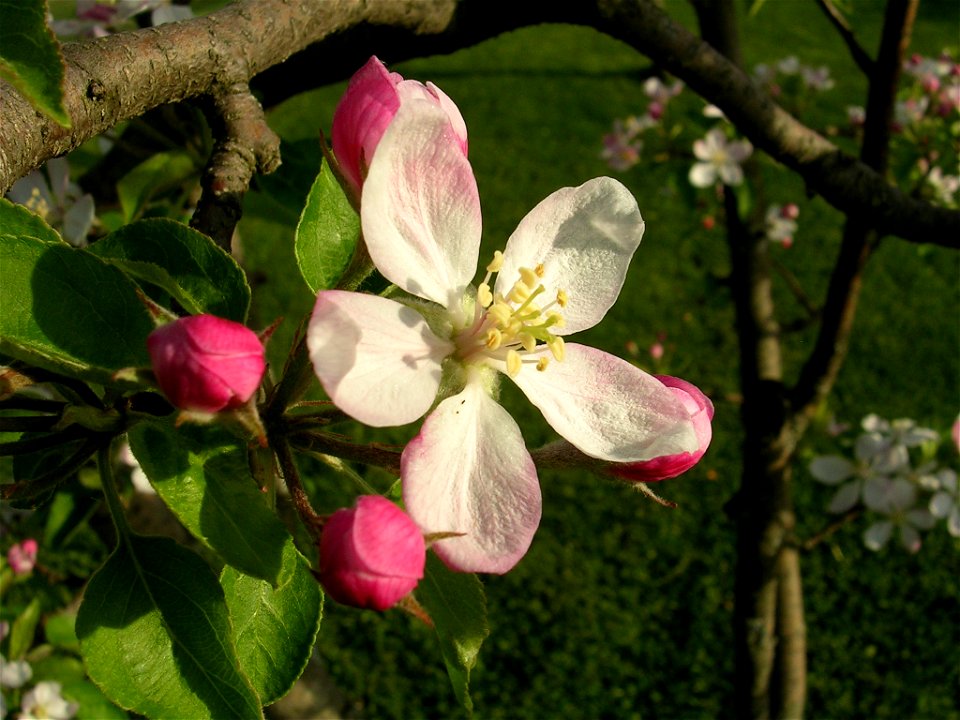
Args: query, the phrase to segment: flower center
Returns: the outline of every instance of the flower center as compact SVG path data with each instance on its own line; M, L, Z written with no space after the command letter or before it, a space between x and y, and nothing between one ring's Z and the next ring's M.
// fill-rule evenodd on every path
M568 304L568 296L565 290L557 289L554 299L542 307L538 302L548 292L541 281L544 275L543 263L532 269L524 267L519 268L520 277L505 295L492 292L490 282L492 275L500 271L503 264L503 254L498 250L486 268L487 274L477 290L473 323L455 335L456 356L464 362L503 365L510 376L516 376L525 364L533 365L540 371L545 371L550 363L550 357L540 351L545 346L549 349L553 359L560 363L564 358L564 341L551 330L564 327L566 321L560 311Z

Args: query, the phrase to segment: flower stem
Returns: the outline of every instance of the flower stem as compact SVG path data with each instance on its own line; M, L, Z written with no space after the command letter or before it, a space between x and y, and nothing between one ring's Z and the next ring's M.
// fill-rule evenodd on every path
M319 541L324 521L314 510L304 489L289 445L284 438L272 444L277 455L283 477L295 508L301 520L315 542Z

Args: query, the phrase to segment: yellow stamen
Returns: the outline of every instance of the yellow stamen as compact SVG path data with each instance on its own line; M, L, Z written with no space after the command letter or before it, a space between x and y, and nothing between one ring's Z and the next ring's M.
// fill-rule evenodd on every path
M537 370L542 372L546 370L549 364L549 358L544 356L539 359L536 366Z
M489 263L486 267L487 272L495 273L500 271L502 267L503 263L503 252L499 251L495 251L493 260Z
M501 346L502 340L502 334L499 329L493 328L488 331L486 337L486 347L491 350L496 350Z
M515 377L521 369L522 363L519 353L516 350L510 349L507 354L506 362L508 374L512 377Z
M493 301L493 296L490 287L487 283L482 283L479 287L477 293L477 302L484 308L488 308Z
M562 289L558 289L557 292L556 301L560 306L562 308L566 307L569 299L566 291Z
M511 302L522 303L529 298L532 291L533 290L521 280L516 282L507 295L506 299Z
M563 328L566 324L565 317L561 313L554 311L550 311L547 316L551 326L554 326L558 328Z
M521 267L519 270L521 278L525 285L531 288L536 287L539 283L539 277L535 271L525 267Z
M543 278L545 274L545 268L543 263L539 263L535 268L534 271L538 278Z
M565 357L565 346L563 338L559 336L554 336L546 343L550 349L553 356L558 362L562 362Z
M533 336L528 333L521 333L517 336L519 341L523 347L527 352L532 352L536 347L536 340Z

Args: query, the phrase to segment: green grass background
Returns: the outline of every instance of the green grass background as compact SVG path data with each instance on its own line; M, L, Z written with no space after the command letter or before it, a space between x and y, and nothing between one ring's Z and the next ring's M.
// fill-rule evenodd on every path
M734 529L722 507L737 487L740 470L736 341L729 293L723 282L730 268L721 227L706 232L684 180L688 164L645 161L627 173L612 173L599 158L601 138L615 118L643 111L642 77L649 61L629 47L585 28L542 26L504 35L472 49L392 66L407 77L435 81L458 103L470 131L470 152L484 208L484 257L503 244L522 216L551 191L610 173L631 187L648 227L618 303L603 323L578 339L623 356L630 340L645 349L664 331L668 355L654 370L682 376L703 388L716 402L713 445L701 464L685 476L657 488L680 505L675 511L653 505L627 487L576 474L541 472L545 508L542 525L526 558L507 576L486 578L491 631L471 680L477 718L721 717L731 714ZM809 647L810 718L960 718L958 545L939 524L916 557L893 545L877 555L861 547L862 523L839 532L802 558ZM960 408L957 361L960 338L957 253L917 246L888 238L870 263L850 353L829 406L839 419L855 422L871 411L890 418L906 416L945 431ZM293 98L270 113L270 122L284 139L284 167L248 197L241 229L245 259L256 285L253 325L288 317L272 344L275 365L281 362L296 323L313 303L292 259L292 237L303 195L318 166L318 131L327 132L343 84ZM379 616L328 604L318 646L329 670L359 712L370 718L462 717L453 695L432 632L396 610ZM807 65L829 64L838 85L805 107L801 119L814 127L843 126L847 104L864 104L865 83L826 20L808 0L770 0L741 26L748 67L795 54ZM843 217L819 198L807 196L802 181L767 159L763 164L770 201L800 204L800 228L792 250L773 249L817 302L823 297ZM912 49L930 54L957 43L960 13L955 1L922 2ZM824 510L831 491L811 481L802 461L797 468L797 498L802 536L814 533L829 520ZM534 409L506 387L504 398L532 447L555 437ZM858 36L871 52L877 45L882 16L879 2L849 2ZM332 509L356 492L343 481L317 474L313 479L319 505ZM791 336L786 346L787 377L794 378L814 336L810 329ZM699 101L687 92L671 110L686 119L686 133L704 128ZM783 287L776 294L785 320L802 316L802 310ZM695 28L687 3L670 0L666 10ZM387 436L402 442L413 431Z

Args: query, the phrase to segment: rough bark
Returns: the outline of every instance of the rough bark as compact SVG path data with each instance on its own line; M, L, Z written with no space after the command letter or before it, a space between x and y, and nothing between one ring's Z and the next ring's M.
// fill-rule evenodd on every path
M939 208L905 195L878 174L785 112L730 61L670 18L651 0L535 0L520 4L507 0L380 0L364 3L348 0L245 0L208 16L184 22L66 46L66 108L74 123L69 131L39 114L9 86L0 86L0 192L47 159L68 152L87 139L159 105L205 95L217 97L314 44L318 48L351 31L391 28L380 36L408 39L406 55L466 46L514 28L547 21L587 24L626 42L672 72L721 109L754 144L802 175L810 188L843 212L859 217L884 232L912 241L960 247L960 212Z

